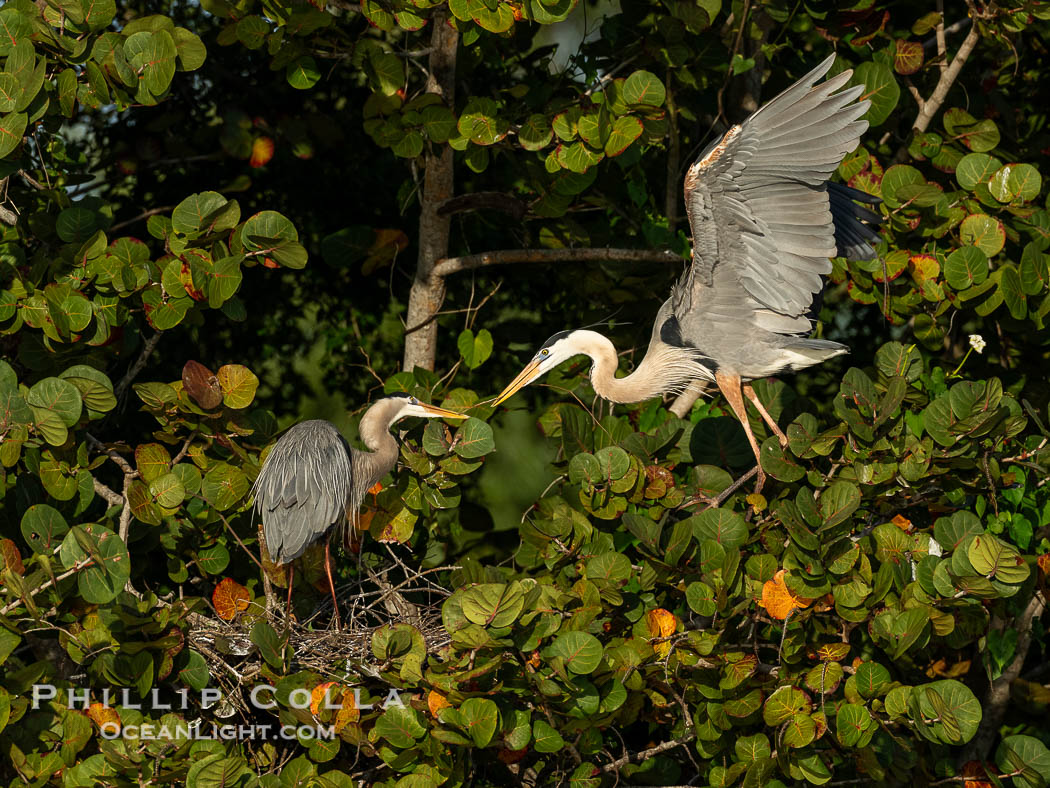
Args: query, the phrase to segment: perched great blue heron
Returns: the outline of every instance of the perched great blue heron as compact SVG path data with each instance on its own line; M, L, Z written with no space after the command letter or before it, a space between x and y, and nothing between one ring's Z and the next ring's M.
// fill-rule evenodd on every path
M414 396L395 394L377 401L364 413L359 425L359 436L370 451L361 451L349 446L333 424L323 420L308 420L295 425L282 435L268 455L254 484L255 508L260 513L268 552L276 563L290 563L302 555L308 546L334 529L344 544L352 535L346 528L356 525L359 509L365 494L396 465L400 446L389 430L399 420L408 417L466 419L466 415L421 402ZM325 567L332 595L336 628L341 628L330 565L330 540L325 541ZM289 566L288 603L290 608L293 573Z
M879 199L827 180L847 154L855 149L868 124L861 119L870 102L857 100L864 86L842 90L853 72L846 71L816 86L834 63L834 55L712 144L689 169L684 180L685 199L693 240L692 262L657 313L646 355L631 374L617 379L617 351L607 338L591 330L561 331L548 339L529 363L492 403L497 405L562 362L583 353L593 360L590 376L595 393L616 403L638 402L668 392L681 391L697 380L715 381L741 423L758 462L756 493L764 483L759 447L749 425L744 406L745 395L785 446L788 439L760 402L749 381L798 370L848 352L846 345L808 337L833 255L869 260L880 216L853 201L879 204Z

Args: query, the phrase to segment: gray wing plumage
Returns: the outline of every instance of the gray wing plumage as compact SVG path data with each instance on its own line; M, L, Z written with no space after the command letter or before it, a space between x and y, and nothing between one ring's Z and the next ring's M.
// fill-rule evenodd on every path
M266 459L253 488L256 510L260 513L268 552L277 563L286 563L300 556L308 546L335 526L341 527L347 522L353 489L353 463L351 449L334 425L324 420L310 420L294 425L276 443Z
M847 71L816 85L834 62L834 54L723 137L693 164L685 177L685 200L693 236L694 252L692 264L672 295L675 316L687 331L690 313L701 308L722 322L744 320L774 332L796 334L810 330L806 316L832 267L829 258L839 253L855 259L870 259L874 254L870 244L878 238L871 228L881 217L854 201L879 202L856 190L827 182L846 154L855 149L868 124L859 118L868 110L869 101L856 101L864 86L843 89L853 72Z

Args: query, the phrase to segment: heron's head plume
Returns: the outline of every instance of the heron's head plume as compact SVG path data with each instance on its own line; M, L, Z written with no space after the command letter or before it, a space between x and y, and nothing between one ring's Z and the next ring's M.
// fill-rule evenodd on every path
M401 419L409 417L432 418L466 419L468 415L449 410L423 402L416 397L405 393L395 393L380 401L385 404L384 410L389 409L389 424L393 424Z
M545 374L563 362L577 355L588 355L593 357L597 341L607 344L608 340L596 332L584 329L557 332L546 341L519 374L492 402L493 406L501 404L519 390Z

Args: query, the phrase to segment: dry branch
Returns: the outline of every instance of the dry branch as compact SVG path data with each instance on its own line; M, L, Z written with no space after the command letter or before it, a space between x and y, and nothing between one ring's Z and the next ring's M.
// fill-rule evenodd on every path
M576 249L528 249L502 250L440 260L433 270L433 274L438 277L445 277L451 274L492 265L532 263L542 264L560 262L653 262L682 263L682 257L670 251L635 249L605 248L578 248Z

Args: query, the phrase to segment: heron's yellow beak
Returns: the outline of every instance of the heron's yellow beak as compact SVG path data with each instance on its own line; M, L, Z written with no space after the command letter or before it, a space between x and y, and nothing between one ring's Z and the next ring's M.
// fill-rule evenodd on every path
M466 414L464 414L438 407L430 404L420 403L419 406L426 412L428 416L453 419L466 419L470 417Z
M508 399L519 390L530 383L542 374L539 369L540 365L540 361L532 360L518 375L495 399L491 404L494 407L499 405Z

